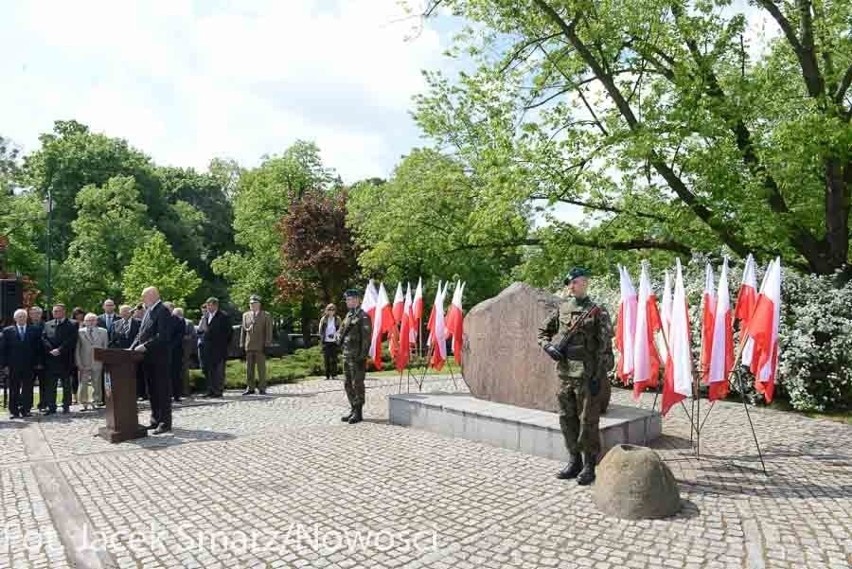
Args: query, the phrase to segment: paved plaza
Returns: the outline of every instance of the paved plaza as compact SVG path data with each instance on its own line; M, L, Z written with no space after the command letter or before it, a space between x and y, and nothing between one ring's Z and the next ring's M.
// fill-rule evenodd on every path
M712 410L701 435L701 459L690 453L689 424L681 407L664 420L663 437L655 444L679 480L685 507L673 520L628 522L604 517L592 505L589 489L553 477L560 463L478 443L387 425L387 395L399 391L396 379L368 379L366 422L351 426L338 421L347 401L340 382L317 380L271 388L269 397L242 398L236 391L217 401L196 400L175 408L175 434L112 445L95 436L104 416L92 413L0 422L0 505L4 519L0 567L228 567L425 567L442 569L569 567L632 568L822 567L848 569L852 564L852 427L759 408L751 412L770 476L763 476L742 405L721 402ZM429 379L423 390L465 390L448 379ZM627 391L615 390L615 403L635 405ZM640 405L651 406L652 396L645 396Z

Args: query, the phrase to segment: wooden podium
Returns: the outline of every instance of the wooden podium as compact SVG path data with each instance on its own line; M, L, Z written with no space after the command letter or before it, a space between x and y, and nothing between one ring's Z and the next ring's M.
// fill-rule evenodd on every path
M106 405L106 426L99 429L98 435L112 443L116 443L147 436L147 429L138 423L138 413L136 389L136 371L137 367L144 357L142 353L121 349L112 349L94 348L94 358L104 363L104 394Z

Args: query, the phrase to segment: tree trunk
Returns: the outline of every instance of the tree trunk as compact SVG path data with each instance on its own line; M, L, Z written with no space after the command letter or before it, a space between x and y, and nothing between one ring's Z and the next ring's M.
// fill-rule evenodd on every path
M839 161L831 159L826 161L825 166L826 193L825 202L826 228L826 260L831 270L836 270L847 264L849 251L849 236L850 193L852 193L852 162L847 162L844 168Z
M300 317L301 327L301 331L305 347L307 348L311 346L311 335L312 331L311 326L311 322L313 315L313 305L307 298L303 298L301 304Z

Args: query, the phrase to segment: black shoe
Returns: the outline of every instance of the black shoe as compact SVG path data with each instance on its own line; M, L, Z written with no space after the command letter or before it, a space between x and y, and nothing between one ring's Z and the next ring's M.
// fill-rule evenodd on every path
M27 412L22 413L22 417L24 418L28 418L32 416L31 412L27 411Z
M156 429L159 425L158 423L152 421L150 424L145 427L147 431L148 430L152 430Z
M564 468L557 473L556 477L560 479L571 479L576 478L583 468L583 463L579 453L571 453L569 461Z
M251 388L247 388L242 394L244 396L250 395L254 395L255 393L255 389Z
M171 427L164 424L165 423L160 423L153 431L152 435L158 435L166 433L171 431Z
M344 422L349 422L354 413L354 406L353 406L348 414L341 417L341 421Z
M56 413L56 409L55 408L51 409L52 408L48 408L43 411L44 416L45 415L51 415Z
M577 477L577 483L582 486L588 485L594 482L596 476L595 473L595 455L591 453L583 453L583 460L584 464L583 468Z
M351 416L348 421L349 424L355 424L360 422L363 420L362 413L362 406L359 405L355 407Z
M70 412L70 408L68 407L63 407L62 410L62 414L68 414Z
M174 402L179 403L183 400L182 399L181 397L175 397L173 398Z
M20 418L20 415L17 413L13 413L11 414L10 415L10 419L16 419Z
M260 395L265 395L267 394L266 389L260 389L259 392Z

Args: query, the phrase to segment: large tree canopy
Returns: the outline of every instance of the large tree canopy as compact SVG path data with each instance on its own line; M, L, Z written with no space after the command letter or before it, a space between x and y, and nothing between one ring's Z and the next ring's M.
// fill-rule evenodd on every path
M455 53L474 57L476 69L453 80L430 73L431 92L418 99L417 119L425 131L453 150L475 171L499 171L512 184L490 187L519 202L542 201L579 205L602 221L592 235L557 221L551 228L550 241L601 247L682 252L726 246L736 254L783 255L802 268L827 274L847 264L850 250L849 214L852 189L852 40L849 3L837 0L820 2L758 0L739 10L726 1L432 0L426 14L438 14L443 6L470 21L473 27L458 38ZM777 34L756 38L747 23L766 14Z

